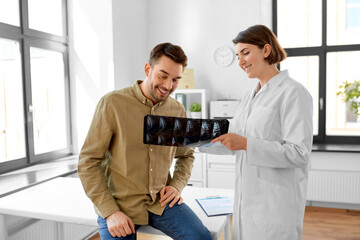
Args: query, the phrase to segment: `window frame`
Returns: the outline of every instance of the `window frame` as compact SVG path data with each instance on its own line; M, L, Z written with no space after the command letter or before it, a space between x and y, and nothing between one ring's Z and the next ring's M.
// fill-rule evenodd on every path
M360 136L334 136L326 135L326 65L326 61L327 53L336 52L356 51L360 51L360 44L342 45L335 45L328 46L326 45L327 39L327 0L322 0L322 24L321 22L322 29L322 37L321 46L313 47L289 48L284 48L288 56L288 57L307 56L319 56L319 100L318 104L319 110L318 135L314 135L314 143L323 144L358 144L360 141ZM273 31L276 36L277 34L277 15L278 17L277 8L277 0L273 0L273 12L272 21ZM281 63L280 66L281 69Z
M63 28L63 36L58 36L34 30L28 28L28 0L19 0L20 22L20 27L15 26L0 22L0 38L18 41L20 46L22 74L23 90L24 108L25 140L26 156L23 158L16 159L0 163L0 174L35 164L39 162L43 162L71 155L72 153L72 142L71 115L70 88L68 41L67 0L62 0ZM58 52L62 54L64 62L65 98L67 137L67 144L66 148L35 155L34 151L33 124L32 113L28 110L30 105L32 104L31 87L30 60L30 47L35 47L47 50Z

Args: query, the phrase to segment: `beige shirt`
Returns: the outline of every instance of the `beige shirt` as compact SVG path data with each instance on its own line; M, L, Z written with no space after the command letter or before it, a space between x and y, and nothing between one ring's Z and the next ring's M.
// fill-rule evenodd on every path
M104 218L119 210L129 216L135 224L143 225L148 224L148 211L161 215L164 209L160 204L159 191L166 185L173 186L181 192L186 185L190 176L194 159L192 148L149 145L143 143L143 132L144 116L149 114L154 115L161 115L177 117L186 117L186 113L182 104L170 97L155 105L141 93L139 84L142 81L138 81L131 87L107 93L98 103L90 128L79 157L78 172L86 193L93 203L97 214ZM177 159L173 178L170 177L169 170L174 158Z

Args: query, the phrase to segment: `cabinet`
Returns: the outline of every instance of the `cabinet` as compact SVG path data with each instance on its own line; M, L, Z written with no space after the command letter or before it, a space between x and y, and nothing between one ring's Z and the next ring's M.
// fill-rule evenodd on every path
M207 175L206 166L207 168L206 159L206 155L205 153L195 152L194 155L195 159L193 165L193 167L190 179L189 178L188 184L189 186L200 187L207 187ZM173 176L174 166L175 168L176 159L174 159L173 163L170 169L171 176Z
M191 176L189 180L188 185L199 187L220 188L234 189L235 183L235 165L236 157L229 155L215 155L198 152L194 152L195 160ZM190 118L189 107L194 102L201 103L202 107L201 118L206 120L209 116L208 112L209 94L207 90L203 89L178 89L172 93L171 96L183 104ZM173 173L173 165L171 171Z
M193 167L190 179L189 180L188 185L198 187L207 187L207 176L206 165L207 167L206 160L206 155L205 153L195 152L194 155L195 158Z
M235 170L236 156L230 155L215 155L198 152L195 152L194 155L195 158L191 176L188 182L188 186L204 187L213 188L217 188L234 189L235 185ZM172 176L176 160L175 158L170 170Z
M191 117L189 111L190 105L194 102L200 103L202 108L201 114L201 118L203 119L207 119L209 115L208 114L208 109L209 95L207 90L205 89L176 89L170 96L176 99L183 104L187 112L188 117Z
M235 185L235 170L236 156L230 155L218 155L206 154L207 160L207 187L212 188L221 188L234 189Z

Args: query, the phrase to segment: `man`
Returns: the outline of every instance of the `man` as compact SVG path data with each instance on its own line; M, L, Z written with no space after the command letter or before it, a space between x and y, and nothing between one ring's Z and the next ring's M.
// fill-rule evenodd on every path
M144 81L138 81L131 87L111 92L106 95L99 101L86 139L79 157L78 171L85 191L94 204L95 210L98 215L99 233L102 240L109 239L136 239L136 230L142 225L150 225L162 231L174 239L211 239L211 235L201 221L183 201L180 193L185 186L190 176L194 158L192 148L160 146L143 144L143 123L145 114L164 115L176 117L186 117L185 109L181 104L169 96L175 90L187 64L187 58L181 47L168 43L163 43L156 46L151 52L149 61L144 66L146 77ZM174 157L177 159L172 179L168 173Z

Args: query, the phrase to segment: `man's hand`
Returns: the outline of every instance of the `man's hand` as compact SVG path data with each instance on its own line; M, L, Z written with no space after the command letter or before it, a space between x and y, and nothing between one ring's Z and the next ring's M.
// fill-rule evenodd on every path
M211 141L212 143L219 142L219 141L226 147L230 150L247 150L247 138L244 137L240 135L233 133L227 133L216 138Z
M181 203L182 205L183 199L181 195L177 189L171 186L166 186L160 190L160 202L162 207L169 203L171 201L172 201L170 205L169 206L170 208L173 207L176 202L178 202L179 206Z
M113 237L124 237L131 234L135 233L135 226L130 218L122 212L121 211L117 211L110 215L106 218L107 222L108 229L110 233Z

